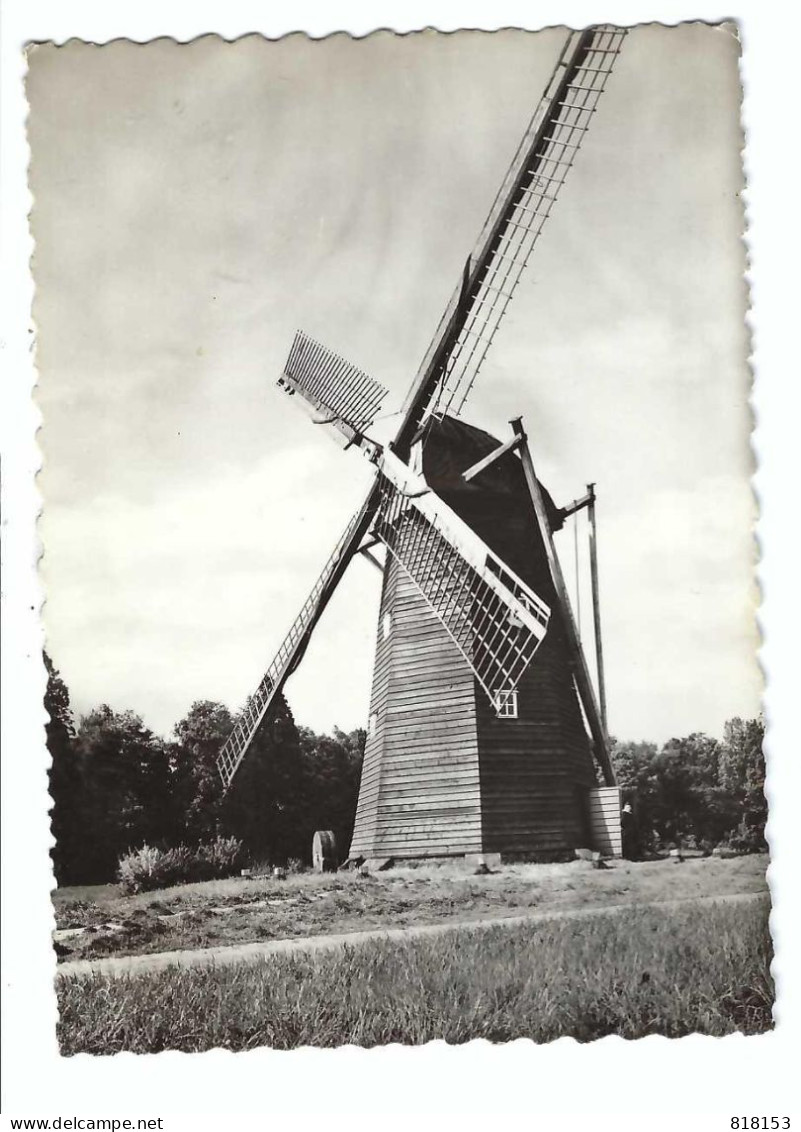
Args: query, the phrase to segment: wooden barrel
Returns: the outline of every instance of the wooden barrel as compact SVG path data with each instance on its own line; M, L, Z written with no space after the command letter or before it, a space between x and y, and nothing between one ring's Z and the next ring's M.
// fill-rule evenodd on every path
M312 851L314 870L318 872L335 871L337 866L336 840L332 830L318 831L314 833Z

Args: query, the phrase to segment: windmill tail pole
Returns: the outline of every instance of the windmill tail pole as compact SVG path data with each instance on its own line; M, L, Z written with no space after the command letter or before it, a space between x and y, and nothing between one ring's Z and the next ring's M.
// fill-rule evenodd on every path
M510 423L519 442L519 452L527 484L545 549L552 581L561 615L577 687L586 719L590 730L597 761L602 770L606 786L616 786L617 782L609 754L606 731L598 706L570 604L566 586L557 554L544 502L534 467L521 418L516 418Z
M607 711L601 625L597 549L597 524L595 504L596 499L595 484L587 484L588 497L589 539L595 646L599 705L604 734L608 736Z

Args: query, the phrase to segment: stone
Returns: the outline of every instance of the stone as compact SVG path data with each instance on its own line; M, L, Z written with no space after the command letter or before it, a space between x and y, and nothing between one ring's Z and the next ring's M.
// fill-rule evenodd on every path
M394 858L389 857L383 858L374 858L365 860L360 867L366 868L368 872L376 872L385 871L391 868L394 863Z
M364 863L365 859L361 855L353 858L348 858L339 866L338 871L355 871Z
M484 865L488 871L493 871L501 868L502 859L500 853L486 853L482 854L465 854L464 860L467 865L471 865L477 868Z

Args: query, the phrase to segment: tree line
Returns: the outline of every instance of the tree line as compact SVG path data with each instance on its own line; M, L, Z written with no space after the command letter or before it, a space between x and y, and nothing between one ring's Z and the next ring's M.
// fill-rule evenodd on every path
M46 656L48 678L45 705L48 712L47 744L51 754L50 784L54 871L58 885L101 883L115 879L118 861L129 850L147 844L154 846L197 845L222 835L240 838L252 859L282 863L293 858L308 861L315 829L333 829L339 845L347 847L352 832L365 739L364 730L321 735L297 725L283 697L279 698L272 721L260 728L247 758L224 796L215 759L236 718L224 705L210 701L196 701L168 740L154 734L133 711L116 712L104 704L75 722L66 685Z
M726 722L721 742L702 733L669 740L660 747L651 742L612 742L611 758L623 791L623 801L631 803L635 821L635 838L640 854L676 847L711 849L720 845L747 851L766 850L767 801L765 797L764 720L734 718Z
M282 695L271 721L259 729L248 758L223 796L215 758L236 719L220 702L197 701L167 739L155 735L134 712L99 706L75 722L66 685L46 656L48 677L45 704L48 713L47 744L51 754L50 784L54 868L58 885L101 883L114 879L120 857L139 846L199 845L221 835L241 839L252 859L281 863L293 858L308 862L315 829L333 829L339 845L347 850L353 828L365 739L364 730L321 735L297 725ZM625 800L633 805L637 850L643 855L676 845L709 849L722 843L749 850L763 849L767 806L764 795L763 727L761 720L732 719L726 724L721 742L699 733L662 744L612 741L612 758Z

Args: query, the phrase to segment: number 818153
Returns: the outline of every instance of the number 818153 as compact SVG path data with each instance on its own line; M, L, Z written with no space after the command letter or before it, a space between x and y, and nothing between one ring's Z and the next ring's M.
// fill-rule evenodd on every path
M744 1116L733 1116L730 1122L730 1128L737 1130L748 1130L752 1129L765 1130L789 1129L791 1125L790 1117Z

